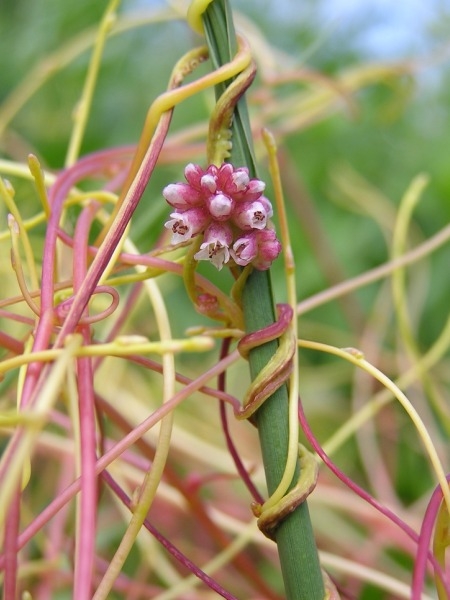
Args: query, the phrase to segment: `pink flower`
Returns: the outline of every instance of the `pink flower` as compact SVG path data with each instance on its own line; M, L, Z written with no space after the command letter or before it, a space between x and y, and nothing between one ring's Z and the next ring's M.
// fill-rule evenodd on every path
M229 245L232 243L233 235L231 228L228 224L216 223L211 223L206 230L204 236L204 242L201 244L200 249L193 257L197 260L209 260L219 271L226 262L227 263L230 257Z
M231 256L237 264L241 266L245 266L249 264L256 258L258 250L257 241L255 237L253 233L247 234L235 241L231 250L230 251Z
M243 230L258 229L264 229L267 223L268 213L267 209L261 201L257 200L252 202L240 202L233 214L234 221L239 228Z
M255 268L259 270L267 270L278 256L281 251L281 245L276 236L275 231L267 229L260 230L256 229L247 233L235 241L230 252L232 258L238 265L245 266L252 263Z
M273 213L271 202L263 195L265 183L255 178L251 179L247 167L234 168L229 162L219 166L211 165L206 169L191 163L186 166L184 174L187 183L181 182L164 187L163 194L168 203L177 210L170 215L171 219L165 223L165 227L172 231L172 245L186 241L199 234L204 235L199 251L195 255L196 260L208 260L220 270L232 257L236 264L243 266L252 263L257 269L266 270L281 251L281 246L276 237L275 232L268 228L269 220Z
M164 227L172 231L172 236L171 243L174 245L188 240L203 231L208 222L208 216L203 208L194 208L183 211L171 213L172 219L166 222Z

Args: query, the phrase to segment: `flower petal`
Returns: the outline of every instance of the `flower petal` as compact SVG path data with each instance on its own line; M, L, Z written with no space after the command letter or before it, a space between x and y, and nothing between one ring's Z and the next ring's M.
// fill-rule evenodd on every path
M223 246L218 243L210 242L206 242L201 244L200 249L194 256L197 261L204 260L208 260L219 270L221 270L224 264L228 262L230 257L230 252L228 246Z

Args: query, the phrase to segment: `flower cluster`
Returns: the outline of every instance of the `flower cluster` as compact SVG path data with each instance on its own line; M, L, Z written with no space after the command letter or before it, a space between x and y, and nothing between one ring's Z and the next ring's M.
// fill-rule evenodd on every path
M220 270L231 259L238 265L245 266L251 263L259 270L266 270L281 251L281 245L270 225L269 220L273 213L271 203L263 194L265 183L257 179L250 179L247 167L235 168L230 164L226 163L219 167L212 165L205 170L194 164L188 164L185 169L185 176L187 183L180 182L166 186L163 191L164 198L176 210L170 214L171 219L164 224L172 233L172 245L189 240L200 233L204 236L198 252L193 256L197 260L208 260Z

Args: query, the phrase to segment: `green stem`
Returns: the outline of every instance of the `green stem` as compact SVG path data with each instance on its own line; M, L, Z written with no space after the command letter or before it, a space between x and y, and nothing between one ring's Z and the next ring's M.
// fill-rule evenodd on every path
M287 600L323 600L325 593L319 560L307 505L305 501L281 523L276 532L276 539ZM283 475L287 457L289 429L288 424L288 388L284 386L267 399L256 414L256 418L269 495L275 491ZM228 0L213 0L204 15L204 27L213 67L217 68L228 61L234 56L237 46L230 6ZM243 297L245 325L247 332L253 332L275 322L273 298L269 272L254 270L244 286ZM234 115L231 160L237 166L247 166L252 177L257 177L253 153L251 132L246 104L244 96L239 102ZM277 341L267 343L251 351L249 356L251 377L255 377L276 351ZM224 83L216 89L216 97L220 96L226 87ZM297 481L300 471L298 463L293 483Z

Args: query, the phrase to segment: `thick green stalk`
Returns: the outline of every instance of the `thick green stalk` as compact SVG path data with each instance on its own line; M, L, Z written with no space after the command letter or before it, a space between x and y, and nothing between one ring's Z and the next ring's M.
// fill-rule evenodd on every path
M276 530L276 539L287 600L324 600L324 589L321 570L307 505L304 501ZM256 413L257 424L268 490L271 495L277 487L283 475L287 458L288 440L288 396L287 387L283 386L268 399ZM230 7L227 0L214 0L209 6L204 16L204 27L212 62L215 68L229 61L236 52L236 40ZM254 270L248 279L243 292L244 314L247 333L258 330L274 322L275 317L269 271ZM245 98L241 98L237 106L233 123L232 151L231 160L235 166L248 166L251 176L257 177L253 154L251 134ZM252 379L265 366L276 350L277 341L267 343L251 351L249 359ZM216 89L217 97L223 92L225 84ZM298 479L300 469L298 464L293 483Z

